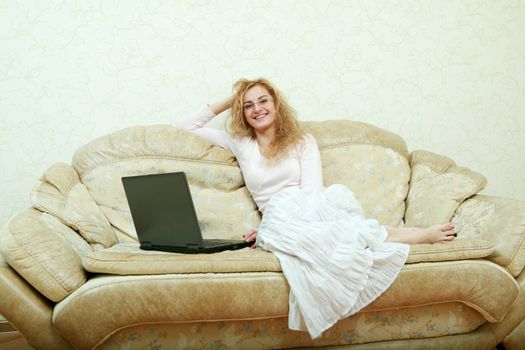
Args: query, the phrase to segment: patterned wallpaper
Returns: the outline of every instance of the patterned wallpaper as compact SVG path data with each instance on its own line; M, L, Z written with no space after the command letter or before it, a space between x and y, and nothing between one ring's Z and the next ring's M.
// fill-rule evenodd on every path
M128 126L140 124L173 123L178 118L230 93L232 83L240 77L267 77L283 90L304 121L344 118L368 122L404 136L410 150L425 149L451 157L459 164L484 174L489 182L483 193L525 199L525 5L524 1L418 0L387 1L237 0L126 1L112 0L21 1L1 0L0 8L0 154L3 165L0 169L0 225L17 212L30 205L29 192L43 171L55 162L69 162L75 149L94 138ZM223 121L215 120L213 126L220 127Z

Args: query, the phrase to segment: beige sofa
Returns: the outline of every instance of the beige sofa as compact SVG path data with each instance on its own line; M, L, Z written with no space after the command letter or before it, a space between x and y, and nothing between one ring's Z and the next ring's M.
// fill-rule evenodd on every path
M166 125L132 127L95 140L76 151L71 164L55 164L44 173L31 194L32 207L18 214L4 225L0 234L0 313L24 334L31 346L38 349L202 349L308 348L322 346L359 349L494 349L498 344L508 349L519 349L525 341L525 202L476 194L485 186L485 179L477 173L458 166L448 158L424 151L408 152L405 142L398 136L367 124L345 121L328 121L304 125L318 141L321 150L325 185L339 182L350 187L363 205L367 216L386 224L426 226L451 220L459 227L458 239L451 243L412 246L408 262L390 289L358 314L340 321L315 342L306 333L290 331L287 326L289 288L275 257L266 251L245 249L208 255L183 255L139 250L134 229L120 179L124 175L186 171L204 234L208 238L239 238L240 234L257 226L260 216L243 182L240 170L230 152L210 145L199 137Z

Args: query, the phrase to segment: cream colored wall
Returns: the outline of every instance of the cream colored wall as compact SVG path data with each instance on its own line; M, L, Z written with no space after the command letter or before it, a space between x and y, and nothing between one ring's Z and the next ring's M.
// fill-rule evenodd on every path
M525 6L523 1L422 1L190 1L7 1L0 2L0 131L1 135L0 152L3 165L0 169L0 224L29 204L29 191L39 176L53 162L69 162L75 149L94 138L124 127L139 124L170 123L208 102L226 96L231 90L231 84L240 77L268 77L283 90L304 120L343 118L365 121L396 132L405 138L410 149L426 149L452 157L457 163L481 172L489 179L485 193L525 199L525 39Z

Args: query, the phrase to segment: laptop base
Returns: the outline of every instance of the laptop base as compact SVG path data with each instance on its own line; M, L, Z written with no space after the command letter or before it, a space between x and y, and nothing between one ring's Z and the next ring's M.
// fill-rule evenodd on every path
M206 253L213 253L220 252L226 250L236 250L251 246L254 242L248 242L240 240L238 241L227 241L229 243L206 246L199 246L199 245L179 247L173 246L166 246L146 244L141 244L139 249L145 250L149 250L169 252L178 253L193 254ZM207 239L203 242L206 243ZM208 240L212 242L214 240Z

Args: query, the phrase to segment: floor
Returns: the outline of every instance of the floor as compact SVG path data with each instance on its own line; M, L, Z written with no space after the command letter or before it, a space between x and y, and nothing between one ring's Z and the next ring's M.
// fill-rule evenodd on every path
M7 322L0 322L0 350L25 350L29 349L26 341L22 335Z

